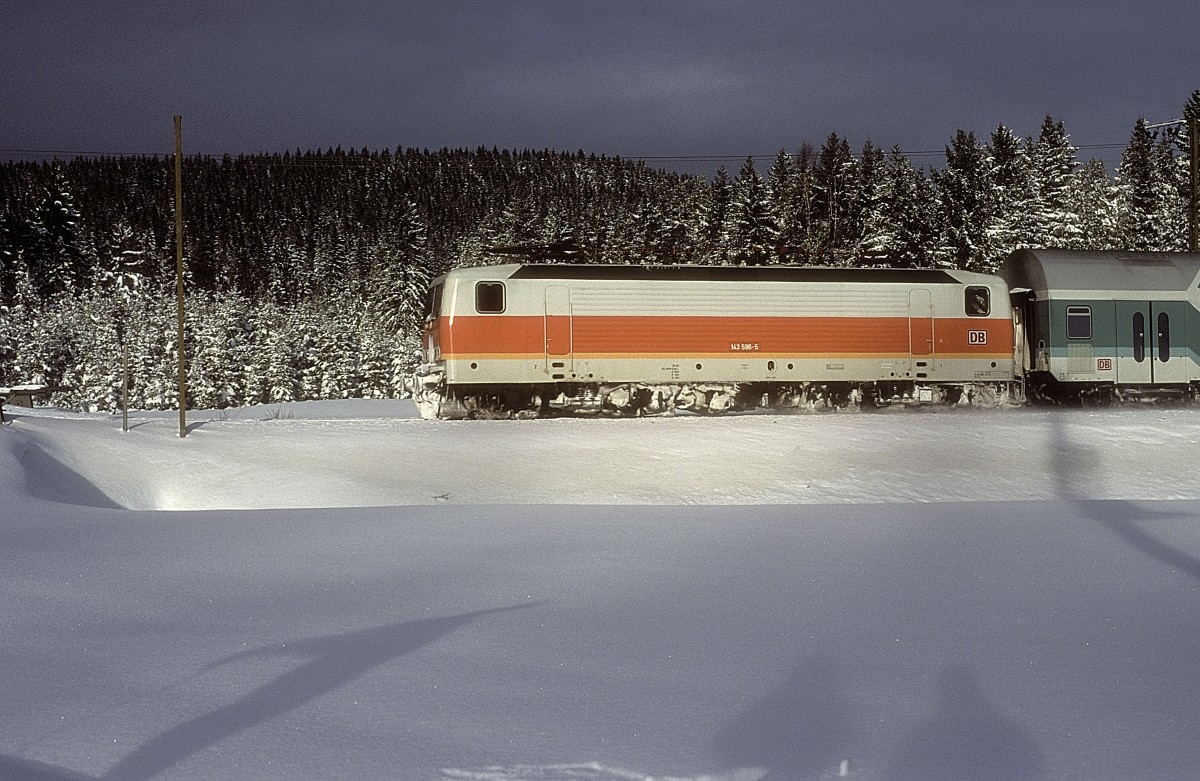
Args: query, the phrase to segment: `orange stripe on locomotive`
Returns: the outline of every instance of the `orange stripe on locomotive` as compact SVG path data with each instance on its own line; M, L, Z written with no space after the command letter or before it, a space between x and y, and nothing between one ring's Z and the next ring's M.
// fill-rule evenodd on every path
M729 356L749 348L758 354L785 357L902 357L930 355L928 339L933 338L932 353L941 358L957 357L1011 359L1013 345L1011 322L1006 319L934 318L930 335L927 320L904 317L730 317L708 316L611 316L577 315L572 318L571 351L576 358ZM452 320L443 316L440 328L442 356L446 359L515 358L546 355L546 318L539 316L458 316Z

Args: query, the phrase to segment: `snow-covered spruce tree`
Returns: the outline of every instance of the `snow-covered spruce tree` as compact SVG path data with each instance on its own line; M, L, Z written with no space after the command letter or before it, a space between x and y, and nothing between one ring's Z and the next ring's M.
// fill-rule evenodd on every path
M244 404L255 405L269 402L271 397L270 388L267 379L267 369L269 361L267 346L269 335L282 326L279 306L270 301L262 303L248 312L244 323L245 359L242 367L242 377L241 384L244 389Z
M687 177L664 198L662 217L654 240L656 245L661 248L660 257L664 262L677 263L691 263L697 261L701 226L699 216L705 205L707 189L703 181L693 177Z
M18 358L18 349L23 341L28 325L27 319L30 313L28 303L34 301L29 275L23 259L24 250L18 235L28 227L9 212L0 217L0 386L6 386L22 382L14 365Z
M666 219L662 204L655 199L646 198L641 200L632 215L630 256L638 263L657 263L669 261L669 247L658 244L665 231Z
M122 318L116 313L121 305L118 298L101 286L86 292L69 296L70 310L63 313L71 320L68 326L74 333L75 351L70 365L65 367L61 381L64 388L60 395L60 403L86 412L112 412L120 408Z
M131 227L119 219L101 245L102 254L95 266L92 284L87 291L69 294L80 316L74 365L65 371L62 382L70 390L64 391L72 406L88 411L117 411L120 407L123 367L123 347L127 345L132 334L131 312L138 308L144 290L142 270L146 253Z
M846 260L850 247L849 238L854 230L854 201L857 176L856 164L850 152L848 141L839 137L837 133L830 133L821 149L813 171L813 194L812 233L818 260L824 263L832 263Z
M932 175L942 218L941 261L963 269L992 271L996 260L987 255L987 228L992 218L989 208L990 182L983 148L977 143L973 133L959 129L951 146L946 148L946 167Z
M0 386L9 386L22 382L14 376L13 363L17 357L21 336L21 330L12 307L0 303Z
M881 258L872 248L874 242L873 236L878 233L880 222L885 219L888 209L888 173L886 160L883 150L875 145L869 139L864 143L857 167L858 177L853 190L852 206L848 223L851 227L848 235L851 255L869 263Z
M701 240L703 257L707 262L724 264L729 262L727 238L733 198L733 185L724 166L720 165L708 190L707 202L702 214Z
M34 362L32 348L34 327L42 313L42 303L34 294L27 274L22 274L17 278L11 304L0 303L0 385L8 386L31 382L30 366Z
M766 184L768 202L773 219L777 227L777 240L780 245L789 246L796 244L799 228L798 199L796 195L798 180L794 158L785 150L781 149L777 154L768 173Z
M770 262L774 259L773 251L778 239L778 228L772 215L765 182L755 169L753 158L748 157L742 166L734 183L727 237L727 242L736 261L745 264L761 264Z
M248 299L234 292L213 292L199 291L188 298L188 316L191 348L187 360L188 384L188 403L191 408L222 409L244 403L244 367L247 359L243 333Z
M38 296L45 299L64 293L80 290L88 274L79 235L79 214L62 174L57 173L52 188L45 193L30 229L30 244L25 253L25 260L34 289Z
M864 227L864 234L861 246L864 254L891 260L905 266L920 267L933 265L939 232L937 226L937 210L931 185L927 177L914 167L898 146L894 147L886 160L880 203Z
M272 324L258 332L261 338L256 347L260 354L259 394L257 400L261 403L284 403L298 400L299 376L295 334L285 312L276 311L271 313L268 320Z
M420 216L415 205L409 202L390 220L389 227L370 252L372 270L365 296L367 320L373 325L397 336L408 330L420 328L425 295L431 280L430 270L433 264L428 245L428 228Z
M1015 248L1034 246L1034 217L1036 197L1030 175L1029 150L1006 126L1000 125L992 134L986 150L986 162L991 189L987 195L991 201L988 210L992 217L985 229L985 255L991 257L1003 257Z
M1035 223L1034 242L1040 246L1059 247L1073 247L1079 245L1082 233L1080 216L1071 209L1071 193L1078 164L1075 147L1071 145L1063 123L1047 115L1042 124L1037 141L1032 147L1030 157L1030 176L1035 199L1032 205Z
M1178 235L1171 235L1171 221L1169 215L1172 203L1177 197L1177 188L1166 176L1167 166L1163 165L1164 145L1158 143L1143 117L1136 122L1129 144L1123 153L1115 184L1118 239L1125 249L1140 251L1178 249Z
M1099 250L1119 249L1117 218L1112 180L1105 165L1101 161L1092 159L1076 173L1069 197L1070 201L1069 209L1079 217L1079 241L1072 248Z
M324 307L317 352L321 374L320 399L357 398L362 380L361 340L362 314L359 310L360 304L343 296L326 302L333 307Z
M1165 128L1165 137L1170 143L1172 147L1172 154L1178 170L1177 177L1181 187L1180 196L1185 201L1190 198L1190 151L1189 120L1194 118L1200 122L1200 89L1193 91L1183 108L1181 122Z
M309 299L287 309L289 324L288 329L296 336L293 350L297 381L296 400L314 400L322 398L321 387L324 368L321 364L321 345L325 326L324 319L326 315L320 301Z
M29 272L25 259L27 249L31 244L31 227L26 221L19 219L14 212L5 212L0 218L0 305L15 305L18 285L21 281L29 285Z
M381 399L395 396L393 365L396 351L399 346L396 335L373 324L364 323L360 333L360 351L361 359L360 378L355 395L362 398Z
M79 310L73 297L62 294L51 299L38 301L37 310L32 310L12 370L21 381L63 388L76 372L81 328L78 319ZM73 407L74 399L61 393L52 401Z
M792 227L793 236L791 245L796 248L798 256L806 263L819 262L821 258L823 235L819 230L816 208L817 199L816 150L809 144L804 142L795 156L795 181L793 191L795 203L795 223Z
M1179 151L1178 135L1183 131L1177 126L1164 133L1155 146L1155 160L1159 168L1162 181L1162 198L1161 229L1164 239L1164 245L1175 251L1187 250L1188 226L1187 210L1190 194L1190 173L1186 156Z

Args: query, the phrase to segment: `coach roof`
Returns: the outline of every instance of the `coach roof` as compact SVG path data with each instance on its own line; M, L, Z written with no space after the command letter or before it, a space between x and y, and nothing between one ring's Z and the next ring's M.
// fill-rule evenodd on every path
M1185 291L1194 286L1200 273L1200 253L1094 251L1046 249L1025 249L1013 252L1004 261L1000 273L1011 289L1028 289L1043 295L1049 292L1093 291Z

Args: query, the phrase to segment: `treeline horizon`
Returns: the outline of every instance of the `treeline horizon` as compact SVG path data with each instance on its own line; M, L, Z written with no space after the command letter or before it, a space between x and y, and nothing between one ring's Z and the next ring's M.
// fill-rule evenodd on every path
M947 145L942 166L917 167L897 148L853 147L835 132L819 146L779 152L769 164L749 157L734 175L721 167L711 179L652 168L641 162L577 152L484 149L315 151L182 159L190 407L216 408L307 399L396 396L414 363L425 291L431 278L454 267L525 259L552 262L876 265L993 270L1011 250L1027 247L1179 251L1187 249L1189 184L1187 139L1176 129L1152 130L1139 118L1114 173L1097 160L1081 161L1063 123L1047 115L1037 137L1019 138L1002 125L985 138L960 129ZM61 388L53 402L90 411L118 409L121 345L132 354L131 407L174 407L174 161L155 157L101 157L0 164L0 386L33 381ZM1184 105L1184 117L1200 116L1199 89Z

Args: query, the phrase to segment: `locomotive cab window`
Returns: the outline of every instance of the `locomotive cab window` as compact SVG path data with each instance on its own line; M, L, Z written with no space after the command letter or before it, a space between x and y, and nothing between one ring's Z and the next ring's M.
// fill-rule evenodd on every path
M429 291L426 300L426 310L425 314L427 320L437 318L441 313L441 305L443 289L443 285L434 285Z
M990 289L986 287L978 287L973 286L965 288L965 311L968 316L983 317L990 314Z
M1092 314L1090 306L1068 306L1066 310L1066 334L1068 339L1092 339Z
M475 308L478 313L487 314L497 314L505 312L505 285L501 282L478 282L475 287Z

